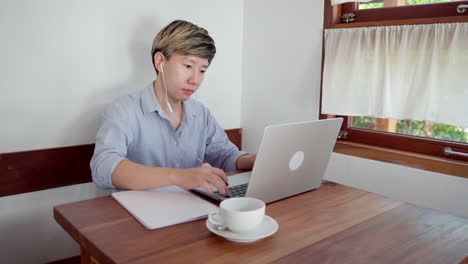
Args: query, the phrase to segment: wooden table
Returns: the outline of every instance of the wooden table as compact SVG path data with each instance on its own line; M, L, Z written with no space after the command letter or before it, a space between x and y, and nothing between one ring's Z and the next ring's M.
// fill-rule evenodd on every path
M275 219L279 225L279 231L272 236L253 243L237 243L228 241L209 232L205 226L205 219L154 230L147 230L110 196L61 205L54 208L54 218L81 246L81 263L265 263L269 262L282 263L463 263L468 262L468 219L393 200L377 194L325 181L319 189L276 202L267 205L266 213Z

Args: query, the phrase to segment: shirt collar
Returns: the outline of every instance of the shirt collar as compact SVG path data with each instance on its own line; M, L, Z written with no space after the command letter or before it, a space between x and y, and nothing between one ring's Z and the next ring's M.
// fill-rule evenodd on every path
M184 115L188 117L190 119L198 115L201 111L200 107L197 107L196 102L194 99L190 98L189 99L183 102L184 111Z
M149 83L142 91L141 96L141 101L143 113L151 113L156 112L163 113L162 108L156 96L154 91L153 82ZM190 118L190 119L200 114L201 112L201 108L197 106L197 101L191 98L183 102L184 111L184 115Z
M155 92L153 86L153 82L152 82L146 86L142 91L140 101L141 99L141 106L144 114L149 113L150 113L158 111L158 113L161 109L161 107L156 97Z

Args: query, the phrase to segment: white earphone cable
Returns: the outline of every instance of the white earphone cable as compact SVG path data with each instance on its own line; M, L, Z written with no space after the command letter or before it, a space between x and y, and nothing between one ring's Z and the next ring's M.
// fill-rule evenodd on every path
M168 94L166 86L165 76L164 73L163 65L162 63L160 64L161 68L162 78L165 91L166 101L166 103L171 113L174 113L170 103L169 104L168 98Z
M181 126L183 124L181 120L176 116L168 100L168 92L165 79L165 76L162 64L161 65L161 71L163 83L164 88L165 92L166 99L166 103L169 109L170 113L174 119L180 123ZM189 146L189 147L191 151L195 154L196 159L202 164L204 163L198 156L197 154L192 147L192 145Z

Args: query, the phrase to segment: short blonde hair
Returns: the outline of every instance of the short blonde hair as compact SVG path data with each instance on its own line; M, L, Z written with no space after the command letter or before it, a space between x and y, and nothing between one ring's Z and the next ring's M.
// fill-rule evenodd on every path
M185 55L189 55L207 59L210 64L215 55L216 51L215 42L209 35L207 30L203 28L186 21L180 20L176 20L167 25L158 33L154 39L151 52L153 63L154 66L154 56L157 52L161 52L168 60L174 54ZM156 71L158 71L155 66Z

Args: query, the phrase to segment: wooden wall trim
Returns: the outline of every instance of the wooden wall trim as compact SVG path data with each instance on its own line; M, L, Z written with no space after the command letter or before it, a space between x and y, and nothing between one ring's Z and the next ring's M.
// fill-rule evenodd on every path
M83 145L40 150L17 152L13 153L0 154L0 197L28 192L36 191L58 187L89 182L91 181L91 176L89 163L94 151L94 144Z
M231 142L237 146L240 151L242 148L242 128L235 128L237 129L233 129L225 130L226 133Z
M90 182L92 181L91 173L89 164L94 151L94 144L81 145L56 148L8 153L0 154L0 197L17 194L42 190ZM229 139L241 150L242 143L242 128L234 129L225 130Z
M468 165L466 162L458 161L437 157L392 149L370 145L351 142L347 141L339 140L335 146L334 152L368 159L390 163L424 170L456 176L466 178L468 178Z

